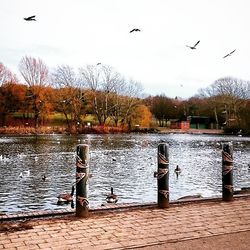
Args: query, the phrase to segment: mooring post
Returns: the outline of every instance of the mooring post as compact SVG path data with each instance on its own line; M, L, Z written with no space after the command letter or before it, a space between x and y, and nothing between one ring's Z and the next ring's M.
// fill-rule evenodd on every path
M229 143L223 143L222 148L222 200L225 201L232 201L233 199L233 154L233 146L231 142Z
M88 205L89 203L87 197L88 199L87 189L89 173L89 146L85 144L80 144L77 146L76 155L76 216L79 217L88 217L88 209L89 209Z
M158 146L158 171L157 175L158 185L158 207L161 208L165 208L169 207L169 145L166 143L160 143Z

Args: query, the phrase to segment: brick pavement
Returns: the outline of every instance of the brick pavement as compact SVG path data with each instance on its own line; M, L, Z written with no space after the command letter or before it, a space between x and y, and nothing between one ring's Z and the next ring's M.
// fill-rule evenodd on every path
M58 218L50 218L26 220L25 222L16 221L2 222L0 226L5 227L13 228L13 231L9 230L4 232L0 229L0 249L106 249L133 249L143 247L153 248L158 245L174 242L181 242L188 241L221 235L243 232L250 238L250 196L229 202L223 202L219 200L215 202L192 203L172 205L167 209L149 208L143 208L125 211L111 211L99 214L90 214L90 218L77 218L71 215ZM20 226L23 230L17 231Z

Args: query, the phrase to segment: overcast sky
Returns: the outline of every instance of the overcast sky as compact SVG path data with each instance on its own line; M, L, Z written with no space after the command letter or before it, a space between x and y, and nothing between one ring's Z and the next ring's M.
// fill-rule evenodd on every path
M52 69L59 65L66 64L72 67L77 71L79 67L83 67L87 64L96 64L100 62L109 65L126 77L139 82L143 85L145 93L154 95L162 93L169 97L177 96L187 98L196 94L198 89L208 86L221 77L230 76L250 81L250 0L244 0L0 0L0 61L11 70L18 75L18 64L23 56L39 57ZM36 22L27 22L22 18L36 14ZM200 43L194 51L185 45L194 45L199 39ZM128 33L132 28L139 28L141 32ZM223 59L224 55L234 50L237 49L231 56Z

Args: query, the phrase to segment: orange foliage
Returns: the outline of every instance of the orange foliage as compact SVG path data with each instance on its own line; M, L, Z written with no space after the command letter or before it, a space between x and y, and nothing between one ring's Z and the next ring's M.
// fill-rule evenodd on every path
M150 126L152 119L152 114L147 106L143 105L138 105L140 106L136 107L135 112L136 115L133 120L134 125L137 124L139 124L141 128L142 127L150 127Z

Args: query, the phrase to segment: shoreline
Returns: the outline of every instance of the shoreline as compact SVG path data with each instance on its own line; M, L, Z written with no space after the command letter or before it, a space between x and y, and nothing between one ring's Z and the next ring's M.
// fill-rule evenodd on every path
M22 220L31 219L59 217L75 215L75 209L69 208L63 208L65 209L53 210L40 210L17 212L0 214L0 222L9 221ZM134 202L134 203L106 204L98 207L89 209L90 216L95 215L109 213L118 213L135 210L142 209L148 209L157 208L158 206L156 202L142 203L138 203ZM222 197L220 196L205 197L197 198L191 195L177 200L169 201L169 206L182 206L194 204L213 203L222 202ZM244 199L250 199L250 193L244 191L234 195L233 200Z
M209 129L190 129L186 130L176 129L165 129L163 128L162 130L161 128L159 133L165 133L182 134L221 134L219 135L225 134L224 131L225 130Z
M48 127L44 126L37 129L30 127L0 127L0 135L31 135L62 134L66 135L89 134L113 134L124 133L122 134L140 133L144 134L145 133L154 134L152 133L167 134L210 134L221 135L225 134L224 130L220 129L171 129L163 127L147 128L138 129L130 131L130 132L124 129L113 127L100 127L86 128L81 131L77 131L69 132L63 127L52 127L48 126Z

